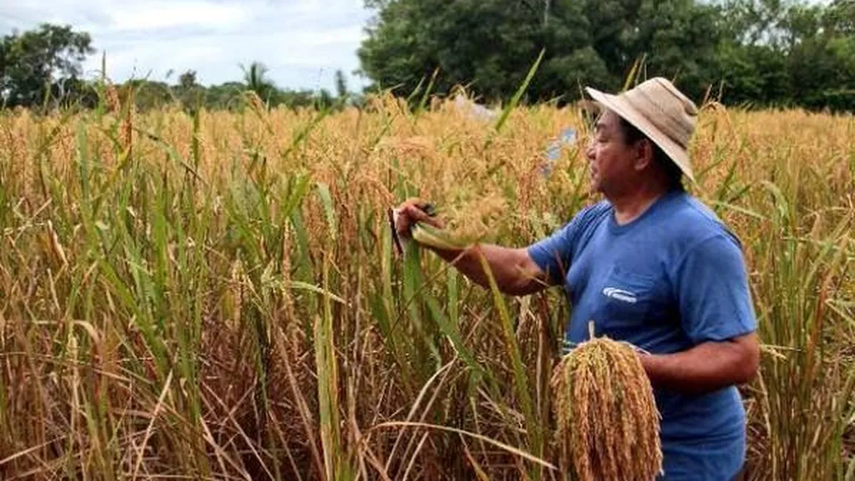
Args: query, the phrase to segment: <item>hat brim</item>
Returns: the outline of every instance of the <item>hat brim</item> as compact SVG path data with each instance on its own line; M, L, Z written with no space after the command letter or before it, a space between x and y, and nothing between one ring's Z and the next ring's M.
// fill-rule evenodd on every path
M652 141L663 150L663 151L691 181L695 181L688 154L686 150L663 133L656 126L624 99L619 96L604 93L590 87L585 87L587 92L595 101L624 119L644 134Z

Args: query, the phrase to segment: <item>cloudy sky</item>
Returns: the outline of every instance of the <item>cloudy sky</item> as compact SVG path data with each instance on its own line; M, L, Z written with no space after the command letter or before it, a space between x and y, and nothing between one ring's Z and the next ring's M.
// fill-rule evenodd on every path
M74 29L90 33L97 52L84 65L88 75L93 76L100 69L101 53L106 51L108 75L118 82L131 77L164 80L170 70L175 71L168 81L176 83L178 74L189 69L196 70L198 81L206 85L241 79L241 66L256 60L266 64L272 79L282 88L333 89L336 68L348 75L350 90L359 90L368 81L352 74L359 66L356 51L364 34L364 27L373 13L363 8L363 0L145 0L123 1L99 0L0 0L0 34L30 29L42 22L73 25Z

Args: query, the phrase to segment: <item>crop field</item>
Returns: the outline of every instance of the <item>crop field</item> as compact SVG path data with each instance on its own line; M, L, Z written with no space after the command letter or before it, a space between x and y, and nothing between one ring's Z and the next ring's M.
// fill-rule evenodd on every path
M550 381L569 308L561 288L526 298L506 297L470 283L436 256L409 246L399 255L388 229L387 209L414 195L433 201L454 230L495 244L525 246L553 231L598 197L590 194L583 150L588 134L578 110L550 105L520 106L503 119L468 110L449 99L414 108L392 97L372 97L364 108L332 111L267 109L251 97L237 111L185 113L177 107L138 113L114 98L93 112L58 112L43 116L22 109L0 114L0 479L263 479L306 480L561 479ZM749 418L749 479L855 481L855 117L791 111L739 111L712 104L703 108L691 152L698 181L687 188L713 208L742 239L763 350L760 376L742 389ZM569 127L578 133L576 140L547 149Z

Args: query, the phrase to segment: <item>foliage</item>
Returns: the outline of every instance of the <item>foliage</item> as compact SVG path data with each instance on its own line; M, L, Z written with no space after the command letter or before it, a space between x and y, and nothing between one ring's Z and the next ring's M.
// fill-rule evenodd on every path
M37 29L19 34L5 35L0 42L0 98L7 107L40 105L49 99L49 93L72 97L80 96L85 90L79 82L81 71L81 62L93 51L89 34L75 31L69 26L42 24Z
M539 52L545 49L543 62L525 95L528 101L558 100L561 104L580 98L584 84L607 90L620 89L629 69L643 59L642 78L659 75L674 79L680 88L699 101L711 94L726 104L748 106L792 106L839 111L855 111L855 1L835 0L827 4L801 3L797 0L580 0L519 0L377 0L365 2L377 14L367 27L368 34L358 51L362 73L375 82L366 89L373 93L387 89L418 102L425 84L431 83L430 94L448 95L461 85L489 103L510 100ZM38 30L5 36L0 43L0 94L7 107L74 105L91 108L96 101L97 84L80 78L80 62L93 51L88 34L75 32L70 28L44 24ZM336 73L335 93L281 89L271 82L264 64L255 61L242 67L242 81L210 86L199 85L192 70L183 73L167 95L159 81L148 84L152 90L135 101L140 109L159 108L169 98L190 111L200 107L234 110L241 105L242 92L253 91L268 107L329 107L348 103L361 105L363 100L349 93L341 71Z
M270 102L276 93L276 88L274 84L265 77L269 69L260 62L253 62L247 67L242 67L244 74L244 82L246 89L253 92L264 102Z
M98 90L105 88L100 79L90 80L81 77L81 62L94 51L89 34L75 31L70 27L44 24L35 30L7 35L0 42L0 105L7 107L53 108L60 107L94 108L98 102ZM176 103L191 113L201 107L212 109L241 109L244 92L253 92L271 108L279 106L294 108L312 107L327 108L343 105L345 101L352 98L347 89L343 74L337 73L337 97L325 91L279 89L268 77L268 70L261 62L253 62L247 67L241 66L243 73L242 82L228 82L207 87L198 83L196 71L188 70L180 74L175 85L146 79L131 79L117 86L122 95L126 96L133 90L135 107L143 111L161 108L168 104ZM103 78L108 79L105 71Z
M547 49L543 67L529 89L532 100L548 100L560 97L564 102L579 98L582 84L612 90L620 88L630 66L637 60L644 59L645 75L673 78L680 88L700 101L711 87L727 103L761 105L799 105L811 108L855 110L855 71L851 70L855 60L855 9L851 0L836 0L827 6L775 0L731 0L715 2L692 0L587 0L581 1L557 0L506 2L499 0L392 0L365 3L378 12L359 51L363 72L379 86L407 95L437 69L441 72L435 83L437 92L448 93L455 85L465 85L488 101L508 100L531 62L542 48Z
M387 3L380 11L359 53L365 73L384 87L400 86L403 92L412 91L421 78L438 68L442 71L436 88L447 92L453 85L471 82L474 90L488 99L505 99L511 96L540 49L546 48L545 67L532 84L531 90L533 98L546 99L563 96L567 99L578 98L581 84L595 83L603 88L614 89L619 87L628 67L639 57L648 53L648 72L681 77L693 92L699 92L703 71L720 38L715 26L719 9L690 0L663 2L644 0L521 2L484 1L398 0Z

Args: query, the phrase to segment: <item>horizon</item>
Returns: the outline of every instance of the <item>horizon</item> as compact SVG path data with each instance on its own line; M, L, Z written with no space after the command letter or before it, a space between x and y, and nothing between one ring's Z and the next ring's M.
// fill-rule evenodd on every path
M362 0L251 0L243 2L235 0L142 0L133 4L119 4L105 0L32 0L23 5L0 5L0 35L30 30L42 23L71 25L74 30L90 34L95 52L82 62L83 78L91 79L100 75L102 55L106 54L107 76L116 83L138 78L177 84L179 75L189 70L196 71L198 84L208 86L243 80L242 68L257 60L268 68L267 76L280 90L334 90L336 69L344 73L349 91L359 92L370 82L354 73L360 67L356 51L365 35L365 26L374 13L364 8Z

